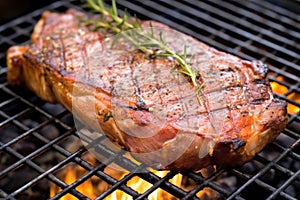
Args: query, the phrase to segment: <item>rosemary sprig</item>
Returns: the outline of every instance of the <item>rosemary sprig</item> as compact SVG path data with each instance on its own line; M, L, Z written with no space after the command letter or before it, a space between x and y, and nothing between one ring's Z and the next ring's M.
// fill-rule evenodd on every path
M86 25L93 26L95 30L102 28L104 28L116 34L120 34L123 36L138 49L143 52L149 54L153 57L171 57L177 61L181 69L177 70L176 71L190 77L192 83L196 88L198 85L196 81L197 74L191 66L187 61L187 55L186 46L184 46L184 51L182 55L174 51L168 47L164 36L162 32L160 32L159 37L155 36L152 25L150 25L150 31L147 31L142 28L140 23L136 17L134 21L130 21L130 19L126 13L121 18L119 15L117 9L115 0L112 0L112 4L111 8L106 7L103 2L103 0L87 0L86 7L91 9L92 11L97 12L102 14L103 18L101 22L94 20L85 20ZM199 90L202 86L196 89L198 95ZM126 31L134 29L134 31Z

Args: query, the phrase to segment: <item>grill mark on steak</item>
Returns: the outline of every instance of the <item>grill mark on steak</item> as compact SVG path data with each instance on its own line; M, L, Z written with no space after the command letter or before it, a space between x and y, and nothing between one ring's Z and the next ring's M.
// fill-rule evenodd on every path
M162 73L155 63L154 65L152 65L151 70L151 74L150 72L149 76L153 76L154 82L155 83L150 83L149 87L153 84L155 88L155 90L153 90L153 95L156 92L158 96L158 100L160 100L156 103L163 105L164 106L160 109L166 109L166 102L165 104L163 97L162 99L161 87L162 87L159 83L158 75L161 73ZM150 62L153 63L157 62L154 60L156 59L151 59ZM149 98L149 96L146 96L146 98ZM147 87L146 90L144 91L147 91Z
M266 77L267 71L266 65L256 61L245 61L231 55L216 50L188 36L173 30L168 27L153 21L154 26L161 27L170 46L177 52L181 52L184 45L187 45L187 52L195 55L191 58L192 68L199 73L197 80L197 84L206 83L200 93L203 104L199 102L195 96L196 89L189 81L187 77L171 70L176 66L176 61L166 58L151 58L136 50L126 51L127 46L121 43L111 51L109 47L111 36L100 32L91 32L79 22L76 16L83 14L72 9L63 14L44 13L41 20L36 27L32 36L32 44L25 47L14 47L10 48L7 55L8 65L8 83L13 84L24 84L44 100L61 103L68 109L74 112L81 122L96 130L100 128L107 136L132 152L141 153L146 153L170 147L154 157L142 157L135 155L141 161L153 166L157 166L162 169L188 170L198 170L210 164L219 164L225 166L239 165L249 160L267 144L273 140L284 128L287 122L286 102L275 100ZM92 94L95 98L95 102L72 104L74 96L73 89L76 85L77 94L88 95ZM177 152L178 148L186 148L182 155L172 163L165 163L172 152ZM179 142L187 138L193 138L191 142L183 144ZM147 26L148 22L143 22L143 26Z
M62 68L65 70L66 70L68 65L67 65L65 57L66 52L65 51L64 38L62 36L64 32L65 31L62 31L58 34L60 34L59 41L60 41L59 45L60 43L59 47L60 49L59 53L60 51L60 55L61 63L63 64Z
M134 64L130 63L131 75L131 80L133 81L136 99L135 104L138 110L146 110L147 112L148 108L146 108L146 104L141 96L140 87L138 83L137 77L134 74L134 66L135 68Z
M82 58L84 64L82 65L86 67L87 67L88 71L88 74L90 74L90 68L88 60L88 53L85 45L81 40L80 46L81 52L80 50Z

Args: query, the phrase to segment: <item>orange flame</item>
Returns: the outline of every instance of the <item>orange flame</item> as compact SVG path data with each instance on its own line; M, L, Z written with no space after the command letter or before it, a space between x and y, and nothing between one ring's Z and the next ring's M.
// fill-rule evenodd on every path
M135 176L127 182L127 186L131 188L139 193L143 193L147 191L151 186L152 188L152 184L148 182L137 176ZM167 192L158 188L148 196L148 199L151 200L168 199L172 199L172 195L168 194ZM119 190L117 190L114 192L105 199L109 200L113 200L117 199L124 200L132 200L133 198L129 195ZM181 186L182 179L182 175L181 174L177 174L171 179L170 180L171 183L179 187ZM153 173L162 178L168 174L168 171L153 171ZM123 178L126 174L125 174L121 177Z
M289 94L288 95L287 94L289 91L287 87L279 83L275 82L270 82L273 92L282 95L287 95L288 99L292 100L298 103L300 103L300 94L296 92L293 92ZM300 108L294 104L288 103L287 109L289 114L295 114L299 112L300 112ZM278 75L277 80L282 82L285 79L281 76L279 76Z
M89 179L76 187L76 190L88 197L88 198L93 199L95 198L109 188L109 184L104 181L100 180L102 182L97 184L93 184L93 179ZM78 166L68 165L66 169L64 170L64 174L60 174L61 178L66 184L70 185L81 177L84 173L84 169ZM149 189L153 185L148 182L137 176L135 176L127 182L127 186L131 188L139 193L143 193ZM174 197L165 191L158 188L148 196L148 200L171 199ZM113 200L117 199L124 200L131 200L132 198L131 196L120 190L116 190L111 194L104 199L109 200ZM104 172L119 180L120 180L129 173L121 172L117 170L110 168L106 168ZM179 187L181 186L182 178L182 174L178 174L168 181L172 182L171 183ZM61 191L61 188L60 188L54 184L50 184L50 198L53 197ZM168 174L168 171L153 171L153 173L162 178ZM67 194L60 199L62 200L73 200L78 199L70 194Z
M69 185L76 181L79 178L78 175L82 170L83 169L78 169L79 167L74 169L72 165L70 165L65 169L64 182ZM76 186L76 190L80 192L88 197L92 199L96 197L93 190L93 185L91 181L85 181L77 187ZM50 198L53 197L61 191L61 188L53 184L51 184L50 189ZM70 194L67 194L60 199L62 200L71 200L78 199Z

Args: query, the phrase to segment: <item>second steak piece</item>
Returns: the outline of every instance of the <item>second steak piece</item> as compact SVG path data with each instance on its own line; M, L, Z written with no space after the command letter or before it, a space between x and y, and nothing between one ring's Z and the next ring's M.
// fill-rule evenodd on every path
M24 85L45 101L61 104L74 113L75 117L88 127L103 133L116 143L131 152L136 159L158 169L187 170L198 170L209 165L214 164L225 166L238 166L249 160L267 144L274 140L279 133L284 129L287 122L286 103L274 97L267 79L267 67L259 61L250 62L214 49L186 35L157 22L151 22L157 31L163 31L168 44L177 52L182 52L186 44L188 53L192 54L191 60L193 69L199 73L197 79L198 84L204 83L204 87L198 92L191 82L189 78L177 72L178 67L175 61L169 58L152 58L136 50L127 49L126 44L111 50L109 44L113 36L100 31L92 32L78 20L78 16L85 16L78 11L71 10L61 14L45 12L33 31L31 45L10 47L7 55L8 73L8 82L13 85ZM149 22L142 22L143 27L149 27Z

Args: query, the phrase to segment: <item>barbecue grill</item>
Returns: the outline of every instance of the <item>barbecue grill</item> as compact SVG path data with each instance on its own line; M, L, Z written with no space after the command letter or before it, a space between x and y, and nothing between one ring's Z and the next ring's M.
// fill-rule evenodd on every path
M118 8L123 11L126 7L129 13L136 13L140 19L153 19L164 23L178 30L188 34L213 47L248 60L261 60L269 65L269 77L276 95L288 102L289 122L286 128L274 142L270 144L251 161L238 168L230 169L215 167L205 173L188 171L182 172L183 180L181 185L172 184L169 180L179 173L171 171L161 177L142 164L138 164L127 157L124 151L117 151L105 145L105 137L101 137L94 140L84 133L78 134L71 114L59 105L54 105L44 102L31 93L21 88L14 88L7 84L6 77L7 70L5 56L8 47L28 43L34 25L44 10L48 10L60 12L70 8L82 9L80 1L68 0L55 2L42 8L10 21L0 27L0 146L0 198L7 199L48 199L60 199L67 195L80 199L89 199L89 195L77 188L89 181L91 185L101 182L107 183L108 187L100 192L94 191L96 199L102 199L110 195L117 190L123 191L134 199L147 199L151 193L159 188L167 192L170 198L177 199L199 199L199 191L210 191L200 197L204 199L284 199L295 200L300 198L300 151L299 147L300 139L300 45L300 13L298 9L300 4L295 1L257 1L253 0L239 1L155 0L151 1L127 0L118 1ZM149 188L141 193L126 184L135 176L151 184ZM108 173L107 166L112 164L117 165L128 171L127 175L117 178ZM60 175L65 173L67 168L80 169L81 174L74 180L68 182ZM89 149L95 149L107 158L105 162L91 161ZM51 187L61 188L55 193L51 194ZM86 145L82 145L82 140Z

